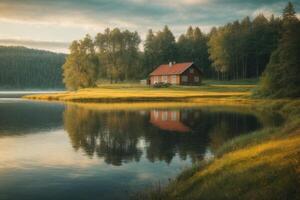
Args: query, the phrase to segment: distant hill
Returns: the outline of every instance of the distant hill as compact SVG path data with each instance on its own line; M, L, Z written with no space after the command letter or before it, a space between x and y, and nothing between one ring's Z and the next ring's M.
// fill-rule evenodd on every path
M55 53L47 51L25 48L26 47L0 46L0 89L42 89L63 88L64 86L62 82L62 66L65 61L66 54Z

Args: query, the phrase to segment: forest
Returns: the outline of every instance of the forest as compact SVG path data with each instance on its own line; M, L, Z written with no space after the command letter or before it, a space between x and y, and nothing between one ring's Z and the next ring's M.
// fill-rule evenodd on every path
M66 55L64 54L60 54L47 51L38 50L25 48L26 47L10 47L0 46L0 89L21 89L28 88L35 89L42 88L40 89L60 88L64 88L62 80L62 65L64 64Z
M198 27L188 27L186 33L181 35L177 40L167 25L162 30L154 32L150 29L143 44L143 51L140 51L141 39L137 32L131 32L128 30L121 31L119 28L107 29L102 33L98 33L93 39L90 35L86 35L82 40L74 41L70 47L70 53L63 67L64 71L63 74L65 86L69 89L75 89L94 86L103 80L110 80L110 83L123 81L143 79L156 67L161 64L171 62L176 62L193 61L204 73L205 78L223 80L231 80L255 78L258 79L264 74L261 81L261 86L257 93L275 96L278 94L285 96L299 96L299 89L291 89L300 84L298 76L299 68L299 20L297 17L292 3L288 3L284 9L282 16L278 17L272 16L268 18L261 14L252 19L249 17L229 23L223 26L217 27L213 27L209 33L205 33ZM272 70L272 63L278 65L279 60L284 63L280 66L290 68L289 70L282 69L283 72L290 71L291 73L283 78L275 77ZM278 92L284 83L290 84L292 80L292 85L289 89L294 91L292 95L290 92ZM272 87L273 81L277 82L277 86L268 92L266 88ZM291 59L288 60L283 56L287 56ZM280 77L283 74L277 73Z
M154 68L163 63L174 62L188 62L193 61L204 73L206 78L229 80L235 79L258 78L264 70L269 60L271 54L277 46L282 30L282 20L273 16L269 19L261 14L256 17L252 20L247 17L240 21L236 21L217 28L215 27L207 34L201 31L199 27L188 27L187 31L176 40L170 29L166 25L162 30L155 33L150 29L143 44L143 52L138 51L141 40L137 32L123 31L117 28L112 30L106 29L103 33L99 33L94 39L87 35L82 40L74 41L70 47L70 54L64 67L65 71L64 77L66 83L70 82L79 74L85 75L87 81L81 87L90 86L98 79L103 79L107 78L114 82L145 78Z

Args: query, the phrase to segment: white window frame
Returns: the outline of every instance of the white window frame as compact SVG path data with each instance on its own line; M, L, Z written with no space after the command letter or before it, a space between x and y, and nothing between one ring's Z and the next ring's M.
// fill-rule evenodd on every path
M199 76L194 76L194 82L197 82L197 84L200 80Z
M167 83L168 81L168 76L164 75L162 77L162 82Z
M179 112L175 111L172 111L171 114L171 120L173 121L177 121L178 120L177 113Z
M153 110L153 115L155 120L157 120L159 116L159 112L155 110L154 112Z
M158 83L158 76L154 76L154 83Z
M176 75L172 75L171 79L171 83L174 84L178 83L177 82L177 76Z
M167 111L163 111L162 114L162 121L167 121L168 119L168 112Z

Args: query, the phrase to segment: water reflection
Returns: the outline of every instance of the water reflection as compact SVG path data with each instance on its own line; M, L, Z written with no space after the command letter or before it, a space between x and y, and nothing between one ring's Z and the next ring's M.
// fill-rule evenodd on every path
M141 119L134 114L125 112L108 112L102 113L69 105L64 113L64 124L71 140L72 145L75 150L82 149L90 156L96 155L104 158L106 163L116 165L121 165L122 161L139 160L142 153L137 147L137 145L140 133L139 126L135 126L135 123L139 124L139 121L134 121Z
M225 142L235 136L248 133L263 126L276 124L273 115L259 115L244 108L236 110L231 108L179 108L174 106L168 109L163 105L155 109L147 109L143 106L129 110L124 109L124 105L113 109L111 105L104 110L95 104L67 106L53 103L41 103L26 101L0 100L0 199L31 199L56 200L65 199L94 199L99 197L103 199L129 199L130 194L148 187L157 182L166 183L171 178L181 172L183 168L189 166L198 159L209 159L218 148Z
M64 109L63 105L56 104L42 103L33 103L29 101L19 100L6 100L0 99L0 136L9 135L21 135L29 133L35 133L46 130L53 129L57 129L63 126L62 121L62 113Z
M238 135L247 133L257 129L262 126L258 119L251 114L225 111L211 111L207 109L161 109L134 111L107 111L103 112L84 108L79 106L70 105L66 107L64 114L64 126L69 135L73 148L76 150L82 149L89 157L97 156L104 159L107 164L120 165L125 162L135 161L139 161L143 153L148 160L152 162L159 161L171 162L175 155L179 155L182 160L190 158L194 161L202 159L208 146L213 150L216 149L229 139Z
M180 132L186 132L190 131L190 128L183 123L181 121L181 115L180 117L181 112L178 110L166 111L168 110L163 111L159 110L153 110L151 111L150 112L150 123L151 123L155 126L163 130L173 131Z

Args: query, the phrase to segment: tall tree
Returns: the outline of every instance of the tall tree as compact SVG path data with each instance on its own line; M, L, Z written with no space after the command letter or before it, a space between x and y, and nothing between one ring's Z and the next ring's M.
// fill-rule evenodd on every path
M135 73L137 68L135 67L139 65L139 51L138 47L141 41L139 36L137 32L131 32L127 30L121 31L117 28L112 30L106 29L104 33L98 33L95 39L95 44L97 51L98 56L102 67L101 72L99 76L109 78L111 82L114 82L131 79L133 75Z
M241 22L237 21L229 23L224 26L214 30L210 34L209 42L208 42L210 58L212 62L212 65L217 72L221 74L223 78L232 79L259 77L264 70L270 58L271 53L277 46L279 37L281 30L281 23L279 19L273 17L269 20L261 14L256 17L252 22L249 17L244 18Z
M175 38L168 26L165 26L163 30L159 31L155 34L150 29L149 31L144 44L144 63L147 67L146 73L147 72L151 72L154 68L163 63L167 63L171 61L176 61L177 59L177 52Z
M283 34L278 47L272 54L271 59L261 80L260 85L258 92L259 94L272 97L300 97L300 75L299 77L300 69L300 20L296 17L293 5L289 2L287 6L283 12Z
M74 90L76 89L95 86L97 78L97 61L94 48L93 41L89 35L86 35L84 39L82 40L72 42L70 49L70 53L66 60L66 62L63 66L63 75L64 79L63 80L65 84L67 89Z
M204 33L202 33L199 27L195 27L194 29L190 26L187 30L186 34L182 34L179 38L177 42L177 47L178 61L183 62L188 62L192 61L199 67L203 70L205 75L207 76L211 76L210 63L208 57L208 48L207 44L208 38Z

